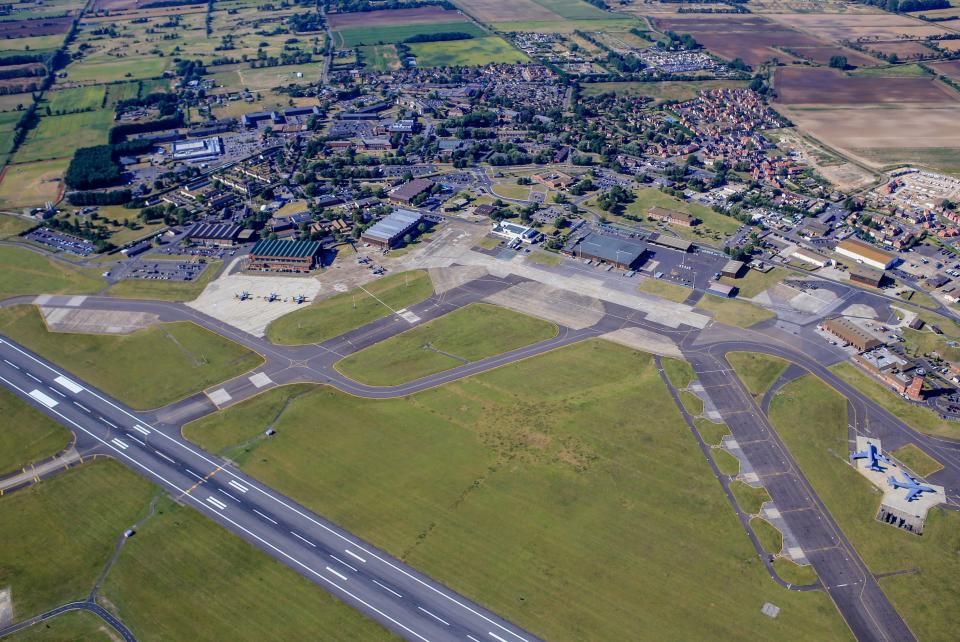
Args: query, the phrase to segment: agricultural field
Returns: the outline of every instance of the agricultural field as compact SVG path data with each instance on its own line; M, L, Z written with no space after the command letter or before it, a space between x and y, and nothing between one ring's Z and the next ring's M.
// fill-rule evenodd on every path
M790 47L790 53L819 65L828 65L833 56L842 56L847 59L848 67L867 68L881 64L878 60L854 50L834 45Z
M367 68L376 71L383 72L395 70L400 68L400 60L396 49L394 45L373 45L360 47L360 51L361 59Z
M0 247L0 299L23 295L56 294L92 294L103 288L104 282L98 278L98 273L88 270L81 270L53 260L26 248L9 247Z
M392 314L392 311L407 308L428 298L433 294L433 285L426 271L413 271L390 275L359 288L317 301L275 320L268 326L266 336L271 342L287 345L299 345L322 342Z
M411 55L415 56L419 67L423 68L440 67L475 66L496 63L523 63L529 61L528 57L497 35L467 40L410 44Z
M778 101L788 105L847 105L851 104L872 105L902 105L911 103L957 105L960 100L960 95L930 77L905 76L880 78L872 75L847 75L834 69L799 67L782 67L777 69L774 84L778 92Z
M865 14L852 14L842 15L812 12L802 13L767 14L765 17L780 24L784 28L798 29L828 41L839 42L844 40L863 43L880 40L889 41L912 39L920 39L932 35L941 35L949 32L933 23L928 23L909 16L880 12Z
M4 430L0 432L0 477L16 471L30 464L56 454L68 445L71 440L70 431L55 421L21 400L5 388L0 388L0 413L4 418Z
M48 92L44 97L45 106L41 106L42 114L47 107L52 115L58 115L79 112L99 110L103 105L107 89L103 86L88 86Z
M784 387L770 404L770 420L809 482L871 571L878 575L905 569L917 569L915 573L878 578L882 589L919 639L950 640L960 624L960 594L953 590L955 576L960 570L960 560L953 553L960 544L960 514L939 508L931 509L921 538L875 520L880 498L874 486L836 454L849 452L847 400L818 379L808 375ZM928 605L936 603L939 607L931 610Z
M309 63L301 65L289 65L251 69L246 66L235 66L233 69L213 72L210 76L218 87L222 86L226 91L238 91L244 89L254 92L262 92L277 86L292 84L306 84L318 82L323 66L319 63ZM240 108L244 111L249 111L255 108L240 102ZM286 104L286 97L282 97L283 103Z
M552 338L557 334L558 329L556 325L503 308L483 303L474 303L352 354L336 364L337 371L364 384L383 386L400 384Z
M846 626L823 593L788 591L771 581L668 394L651 356L601 341L589 341L404 398L366 401L322 386L282 387L186 426L184 436L208 448L216 446L254 476L465 595L544 638L634 640L726 638L737 639L850 639ZM768 599L783 608L776 620L762 616L759 608ZM269 439L257 439L269 421L278 433ZM638 617L641 607L654 618Z
M928 63L929 67L939 74L946 76L955 80L960 80L960 60L954 60L948 61Z
M485 31L474 23L464 20L457 22L423 23L402 25L366 27L359 27L335 31L334 42L338 48L351 48L361 45L384 44L392 44L402 42L413 36L455 32L468 34L474 37L480 37L487 35Z
M131 59L124 59L112 61L92 62L81 60L70 65L66 69L67 77L57 84L63 84L67 82L81 84L93 84L129 80L152 78L160 76L167 68L170 63L167 58L152 58L144 56Z
M14 155L14 162L19 163L71 157L77 148L94 146L106 143L108 139L108 133L113 124L113 114L108 109L57 116L42 116L37 126L29 131L23 143Z
M49 332L39 311L35 306L20 305L0 310L0 321L7 335L136 409L148 409L165 405L257 367L263 359L248 349L190 322L181 322L157 324L127 335L108 335ZM111 368L102 367L106 359L110 360ZM152 355L148 361L142 358L147 354Z

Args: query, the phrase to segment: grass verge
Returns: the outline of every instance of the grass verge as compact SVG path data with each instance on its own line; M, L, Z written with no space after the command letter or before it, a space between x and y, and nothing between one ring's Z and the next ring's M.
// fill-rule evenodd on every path
M776 555L781 552L783 545L783 540L781 532L775 527L763 518L755 517L750 520L750 525L764 550L772 555Z
M794 585L803 586L814 584L818 580L818 576L812 566L808 565L801 566L789 559L783 557L779 557L773 561L774 568L780 578Z
M81 271L50 259L36 252L27 249L15 247L0 247L0 299L23 295L46 294L93 294L104 287L103 282L93 277L89 271Z
M789 366L788 362L777 357L757 353L741 352L732 352L725 355L727 360L752 396L759 401Z
M720 444L724 436L730 434L729 428L723 423L715 423L705 418L698 418L694 420L696 429L705 443L716 446Z
M729 299L725 299L710 295L706 295L698 303L696 307L700 309L712 312L715 321L737 327L746 328L774 317L774 313L748 302Z
M942 469L943 465L914 444L909 443L889 453L918 476L925 477L934 473Z
M488 357L552 338L559 330L554 324L490 304L474 303L350 355L336 364L337 370L356 381L371 385L387 386L414 380Z
M740 466L740 462L736 457L726 450L717 448L719 449L713 449L712 453L716 464L721 473L730 476L735 476L739 474Z
M679 303L684 301L692 293L691 289L659 279L651 278L645 278L639 285L638 290L662 298Z
M322 342L389 315L395 310L403 309L427 299L434 291L429 275L424 271L413 271L388 276L351 291L318 301L275 320L267 327L267 338L276 344L298 345Z
M765 502L770 501L770 497L765 488L759 487L754 487L740 481L735 481L730 484L730 489L736 499L738 504L743 512L751 515L759 513L762 505Z
M0 414L3 418L4 428L0 432L0 475L13 472L29 464L55 454L67 446L71 438L70 431L24 402L5 388L0 388Z
M247 472L545 639L602 639L619 640L780 638L801 639L849 639L848 630L825 594L788 592L771 581L673 403L650 356L603 341L587 341L407 397L367 401L320 386L284 405L289 387L268 391L271 401L253 413L251 400L187 426L183 434L206 447L224 446L226 434L244 445L231 455ZM774 620L759 613L765 600L783 608ZM268 440L256 440L269 420L278 433Z
M104 335L49 332L38 309L33 306L15 306L0 310L0 325L8 336L136 409L155 408L172 402L254 368L264 361L259 355L236 343L190 322L161 323L126 335Z

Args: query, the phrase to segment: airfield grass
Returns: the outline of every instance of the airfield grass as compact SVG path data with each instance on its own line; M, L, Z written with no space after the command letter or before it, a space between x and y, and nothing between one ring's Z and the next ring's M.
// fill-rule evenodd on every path
M687 362L679 359L667 358L661 359L661 366L668 379L673 386L678 389L686 388L695 378L695 374L691 365Z
M685 390L679 390L678 395L687 413L694 417L700 416L703 412L704 405L701 398L689 391Z
M537 250L533 250L527 257L528 260L538 264L550 267L554 267L559 265L563 259L561 255L554 252L549 252Z
M263 393L271 402L247 401L186 426L184 436L208 448L223 446L228 435L247 446L227 451L240 466L264 482L545 639L661 640L667 637L678 639L849 639L848 630L825 595L789 592L771 582L668 394L650 355L594 339L406 397L383 400L360 399L319 385L304 394L304 388L279 388ZM765 600L783 608L774 620L759 613ZM255 439L271 423L278 433L268 439ZM285 405L286 393L295 389L300 396Z
M734 455L723 449L713 449L713 456L716 464L721 473L730 476L735 476L739 474L740 466L740 462Z
M0 434L0 476L16 471L29 464L55 454L67 446L71 438L70 431L27 404L5 388L0 388L0 414L4 419L4 427Z
M751 515L759 513L762 505L765 502L770 501L770 497L766 489L759 487L753 487L739 480L730 483L730 489L736 499L738 504L743 512Z
M725 357L752 396L759 401L789 366L788 362L780 358L763 354L747 352L732 352L726 354Z
M465 20L458 22L428 23L358 27L339 29L334 32L334 38L340 48L351 49L360 45L392 44L402 42L411 37L419 35L430 35L440 33L465 33L475 37L484 37L488 33L474 23Z
M10 636L0 637L0 640L12 642L114 642L116 633L95 614L85 611L68 611L46 621L36 624Z
M926 407L911 404L852 364L844 362L830 367L831 371L914 429L928 434L953 438L960 436L960 428L954 423L941 419L938 414Z
M390 315L392 311L407 308L428 298L433 292L433 285L426 271L419 270L390 275L356 289L314 302L274 321L267 327L267 338L274 343L286 345L298 345L322 342L369 323Z
M695 426L703 441L709 445L715 446L720 444L724 436L731 433L728 427L725 423L715 423L705 418L698 418L694 420Z
M0 214L0 239L7 239L18 235L34 227L37 223L14 215L6 214Z
M335 366L339 372L361 383L383 386L395 385L416 379L555 337L559 328L554 324L491 304L474 303L359 351L337 362Z
M722 298L711 295L706 295L698 302L696 308L712 312L715 321L729 325L745 328L774 317L774 313L748 302Z
M113 552L116 540L144 511L154 490L149 482L128 472L119 463L108 461L88 463L61 473L32 487L0 498L0 586L11 588L15 618L25 619L70 601L86 597Z
M738 288L740 296L751 298L776 285L789 275L787 271L781 268L776 267L765 273L749 268L743 277L735 279L724 276L720 279L721 282Z
M479 240L477 245L484 249L490 250L495 248L502 243L502 239L496 238L491 236L487 236Z
M248 371L263 363L260 356L244 347L190 322L161 323L126 335L107 335L49 332L38 309L33 306L14 306L0 310L0 324L5 334L136 409L147 409L162 406L199 391L211 385Z
M106 87L101 85L93 85L48 92L45 97L45 101L53 114L63 114L76 112L97 110L102 107L106 92ZM44 113L44 106L39 113Z
M0 300L15 296L35 294L88 294L96 292L103 287L103 283L95 278L89 270L79 270L53 260L28 249L16 247L0 247Z
M926 477L942 469L943 465L914 444L910 442L891 452L892 455L915 474L921 477Z
M756 517L750 519L750 525L764 550L773 555L779 554L783 547L783 540L781 532L769 522L762 518Z
M857 472L847 463L848 443L848 420L846 399L814 376L808 375L785 386L771 403L770 420L813 488L872 572L878 574L907 569L917 569L917 573L879 578L882 588L920 640L953 640L960 624L960 594L955 589L955 579L960 570L960 513L933 508L928 515L922 538L875 520L881 496L871 482Z
M161 281L137 279L127 279L119 281L111 286L107 292L109 296L132 299L143 299L173 301L190 301L197 298L208 284L218 274L222 261L218 260L208 261L208 265L199 278L189 282L167 281Z
M692 293L691 289L659 279L651 278L645 278L639 285L638 290L662 298L678 303L683 302Z
M373 621L336 599L329 593L236 536L228 533L201 514L164 496L157 505L157 513L146 521L126 544L119 559L106 578L102 592L138 638L146 642L153 640L237 641L326 639L331 640L386 640L395 638Z
M23 143L14 156L14 161L19 163L68 157L72 156L75 150L79 148L99 145L107 142L108 132L113 123L113 113L109 109L56 116L42 116L37 126L28 132Z
M399 59L397 51L394 45L371 45L360 47L361 57L366 66L374 71L385 72L395 68L399 66Z
M781 579L794 585L803 586L814 584L818 580L818 576L812 566L808 565L799 565L790 559L783 557L779 557L774 560L773 565L775 570Z
M498 36L488 36L466 40L422 43L413 43L409 45L411 54L416 57L418 68L470 66L481 66L494 63L522 63L529 62L529 58L523 53Z
M62 183L62 178L70 161L69 157L53 160L7 165L7 170L0 185L0 207L14 209L32 206L42 206L45 202L58 200Z

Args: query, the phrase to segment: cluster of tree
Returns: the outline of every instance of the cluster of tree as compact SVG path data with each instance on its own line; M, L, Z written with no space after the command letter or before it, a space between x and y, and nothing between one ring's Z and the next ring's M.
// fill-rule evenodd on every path
M606 3L604 0L584 0L588 3L597 8L605 11L609 11L610 7Z
M144 9L159 8L185 6L201 4L205 4L208 0L155 0L138 6Z
M700 44L689 34L678 34L670 30L664 32L667 40L657 43L666 48L672 50L694 50L700 48Z
M42 65L28 65L21 65L9 67L4 67L0 66L0 79L6 79L22 77L42 76L47 73L46 67Z
M949 0L855 0L859 3L877 7L892 12L909 12L949 8L951 6Z
M621 211L624 204L634 201L634 197L632 193L621 186L616 185L599 195L597 202L598 207L605 211L615 213Z
M464 32L439 32L435 33L423 33L414 35L404 39L404 43L412 43L435 42L444 41L465 40L472 39L474 35Z
M341 13L352 12L364 12L380 10L405 9L410 9L429 6L435 6L449 10L456 10L455 6L447 0L432 1L426 0L387 0L383 2L372 2L368 0L325 0L326 12L336 11Z
M132 199L132 190L125 188L124 189L105 191L76 191L67 193L67 199L69 203L76 206L101 205L119 205L129 203Z
M287 22L294 32L310 32L322 30L324 25L322 16L315 12L293 14L288 17Z
M444 128L453 129L460 128L491 127L495 126L498 120L498 116L495 112L487 110L481 110L479 111L473 111L462 116L453 118L448 118L443 124Z
M95 250L99 253L115 249L115 246L107 241L109 234L108 230L104 227L94 227L89 219L82 224L75 220L53 218L44 223L47 227L91 241L95 245Z
M830 57L828 65L829 67L843 70L848 68L848 60L846 56L842 55L834 55Z
M620 73L635 73L641 71L645 66L641 60L637 57L632 55L623 55L612 51L607 53L607 58L606 63Z
M179 60L176 64L176 74L182 78L185 84L193 80L198 80L207 73L204 64L201 60Z
M144 107L155 107L159 112L161 116L171 116L177 112L177 104L178 100L176 95L171 93L155 92L142 97L125 99L116 102L114 108L118 113L133 109Z
M121 156L142 154L152 148L152 142L137 140L114 144L109 144L77 149L66 172L64 180L68 187L78 190L87 190L110 186L116 184L121 176L121 168L117 160Z

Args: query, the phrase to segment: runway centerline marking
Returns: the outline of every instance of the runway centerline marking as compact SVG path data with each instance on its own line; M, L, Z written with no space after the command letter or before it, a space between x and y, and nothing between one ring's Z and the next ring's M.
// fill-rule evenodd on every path
M342 560L334 555L330 554L330 557L337 562L350 569L355 572L359 572L358 569Z
M238 503L241 503L241 500L237 498L230 494L226 491L224 489L218 488L217 490L232 500Z
M362 563L366 563L366 559L363 558L348 549L344 549L344 552Z
M328 566L325 566L326 570L328 571L339 578L344 581L348 581L348 578L335 570Z
M295 537L299 539L304 542L310 546L315 548L317 545L294 531L290 531L291 534Z
M390 593L394 595L398 598L402 598L403 596L401 594L385 585L375 579L371 581Z
M450 626L449 622L443 619L429 611L421 606L419 606L416 608L436 620L447 626Z
M278 524L278 522L272 518L268 516L256 509L253 509L253 512L260 516L262 518L276 525Z

